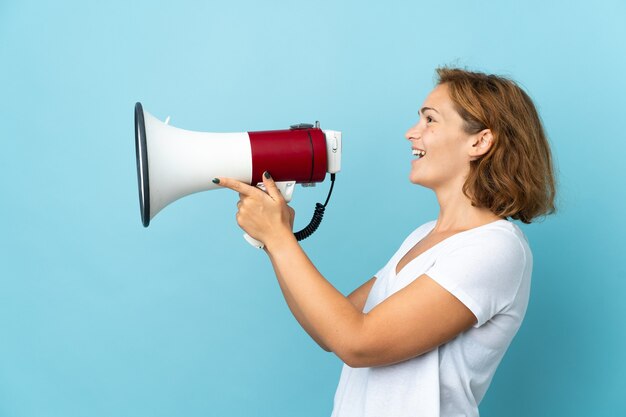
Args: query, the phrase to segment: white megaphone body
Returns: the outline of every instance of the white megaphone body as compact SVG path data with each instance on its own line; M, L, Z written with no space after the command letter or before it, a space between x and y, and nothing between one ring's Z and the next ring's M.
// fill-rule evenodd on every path
M216 177L230 177L249 184L260 185L264 171L269 171L285 199L289 201L296 183L310 185L323 181L327 172L331 174L331 180L341 167L341 132L330 130L322 130L317 126L302 124L293 126L289 129L257 132L220 133L190 131L171 126L143 110L141 103L135 103L135 141L140 205L142 224L147 227L156 214L169 204L182 197L197 192L220 188L211 181ZM246 239L255 246L262 247L261 243L246 235Z

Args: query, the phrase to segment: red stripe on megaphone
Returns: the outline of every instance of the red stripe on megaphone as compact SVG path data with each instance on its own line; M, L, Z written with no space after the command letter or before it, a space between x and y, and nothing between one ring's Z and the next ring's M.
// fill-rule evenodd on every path
M250 139L252 155L252 184L262 182L263 171L269 171L275 181L285 181L294 180L299 183L323 182L327 169L327 159L326 140L322 129L300 129L248 132Z

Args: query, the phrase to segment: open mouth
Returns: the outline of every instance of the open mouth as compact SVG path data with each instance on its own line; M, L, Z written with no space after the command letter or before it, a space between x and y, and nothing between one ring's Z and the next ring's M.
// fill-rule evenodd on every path
M417 157L417 159L420 159L425 156L426 152L423 150L415 148L412 148L412 155Z

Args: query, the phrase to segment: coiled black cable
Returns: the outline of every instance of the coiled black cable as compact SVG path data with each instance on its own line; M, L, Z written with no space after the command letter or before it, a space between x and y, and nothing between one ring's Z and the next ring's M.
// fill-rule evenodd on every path
M301 230L294 233L297 240L298 241L304 240L313 234L318 228L321 223L326 207L328 203L333 190L335 178L335 174L331 173L331 186L326 200L324 204L317 203L311 220L308 225Z

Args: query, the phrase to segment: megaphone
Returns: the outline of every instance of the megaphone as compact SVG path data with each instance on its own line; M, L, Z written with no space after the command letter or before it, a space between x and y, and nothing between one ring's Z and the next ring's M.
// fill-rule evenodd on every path
M321 130L318 124L299 124L283 130L227 133L200 132L181 129L170 125L169 118L163 122L144 110L138 101L135 106L135 137L138 183L141 218L144 228L166 206L184 196L198 192L221 188L211 181L216 177L230 177L246 183L261 186L263 171L269 171L286 200L290 202L295 185L311 186L323 181L327 173L331 173L331 187L325 205L318 203L311 224L295 235L301 240L311 234L318 226L331 193L335 175L341 168L341 132L332 130ZM246 239L255 246L262 247L261 243L246 235Z

